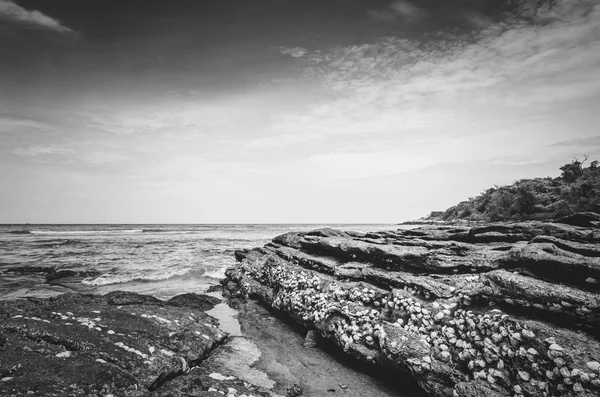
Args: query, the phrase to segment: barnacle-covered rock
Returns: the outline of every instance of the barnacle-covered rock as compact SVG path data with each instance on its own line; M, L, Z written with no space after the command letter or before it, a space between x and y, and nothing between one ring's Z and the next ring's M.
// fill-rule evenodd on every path
M415 229L361 234L324 229L306 233L291 233L278 237L265 247L245 252L239 265L227 271L226 289L233 294L257 299L308 329L316 329L322 338L359 360L411 378L430 396L529 396L596 395L600 393L600 322L599 318L600 298L596 284L584 281L589 278L600 279L597 245L600 241L600 232L563 224L529 222L468 227L428 226Z

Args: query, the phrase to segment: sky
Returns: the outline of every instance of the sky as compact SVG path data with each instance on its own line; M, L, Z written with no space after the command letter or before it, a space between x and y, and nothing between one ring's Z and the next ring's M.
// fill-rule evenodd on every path
M494 185L506 185L523 178L560 175L559 167L579 157L600 158L600 0L201 0L51 0L0 0L0 223L393 223L419 218L434 210L443 210Z

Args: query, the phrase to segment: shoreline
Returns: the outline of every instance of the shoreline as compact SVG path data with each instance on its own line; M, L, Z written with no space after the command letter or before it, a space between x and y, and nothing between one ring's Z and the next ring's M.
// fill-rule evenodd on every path
M1 391L13 387L31 391L29 383L46 388L51 383L35 381L37 374L7 369L7 362L17 369L21 359L5 347L30 343L18 336L37 328L61 341L58 345L42 340L34 343L33 358L41 354L51 367L72 357L77 360L99 359L89 370L105 374L106 346L126 346L127 355L113 362L140 357L136 381L128 386L135 397L139 387L170 397L185 389L219 394L232 388L248 396L321 396L331 393L346 396L380 395L389 397L406 395L475 397L503 395L506 390L526 390L529 396L566 395L570 392L595 393L600 386L600 251L600 229L557 223L527 222L466 225L427 225L366 233L326 229L288 233L277 237L263 247L236 251L237 264L227 270L225 279L202 294L183 294L164 301L130 292L111 292L105 295L62 295L48 299L34 298L0 302L0 325ZM160 366L148 372L157 337L167 337L160 344L166 346L174 334L184 338L163 357ZM137 311L157 332L132 339L126 337L141 332L130 319ZM116 332L125 339L115 342L109 331L117 327L130 327L130 332ZM65 325L72 317L85 326L74 333ZM73 381L75 373L59 375L84 388L92 387L81 379ZM202 350L192 346L214 335L216 339ZM127 316L124 321L105 324L104 316ZM214 325L209 334L207 328L190 334L186 327ZM81 275L65 274L67 282L76 283ZM188 319L204 318L189 325L181 310L189 310ZM87 340L97 347L87 350L77 345ZM66 312L86 311L67 318ZM568 379L560 374L570 371Z
M20 299L0 302L0 392L10 395L42 394L79 395L83 390L88 395L93 395L101 379L108 376L114 386L100 385L102 395L138 396L145 388L158 396L173 396L188 390L197 379L202 379L202 384L211 383L211 387L201 387L198 392L229 392L233 389L248 396L263 396L278 397L294 395L294 391L308 397L318 397L335 391L339 396L357 397L375 393L380 396L393 397L402 395L379 379L347 364L345 359L310 346L305 346L304 337L283 320L263 307L250 302L233 305L217 290L203 294L182 294L165 301L150 296L118 291L104 295L69 293L50 298ZM45 369L85 364L86 372L71 368L68 372L54 370L52 376L24 369L22 365L40 355ZM114 383L120 376L121 362L134 367L136 381ZM37 329L48 336L32 345L28 341L29 335L38 335ZM136 317L145 320L144 331L136 325ZM159 355L156 346L173 346ZM177 345L166 341L179 334ZM203 328L192 333L185 329L190 326ZM15 352L20 349L27 352L23 358ZM187 314L192 323L182 321ZM106 374L107 367L112 371L111 375ZM181 359L172 360L175 355Z

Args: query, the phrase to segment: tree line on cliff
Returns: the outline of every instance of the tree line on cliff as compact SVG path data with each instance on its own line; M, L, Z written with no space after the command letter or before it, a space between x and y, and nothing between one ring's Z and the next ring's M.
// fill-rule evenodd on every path
M597 160L591 162L585 168L587 157L583 160L575 159L571 162L560 167L561 175L554 178L550 177L529 179L523 179L506 186L495 186L484 191L479 195L449 208L445 211L432 212L427 219L449 221L458 220L481 221L487 222L517 220L541 220L552 219L573 214L577 212L593 212L600 213L600 166Z

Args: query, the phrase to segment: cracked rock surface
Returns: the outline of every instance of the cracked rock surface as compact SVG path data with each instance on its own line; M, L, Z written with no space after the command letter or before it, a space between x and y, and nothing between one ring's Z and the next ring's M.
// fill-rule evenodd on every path
M65 294L54 298L7 301L0 302L0 396L38 395L43 396L221 396L235 390L235 395L257 396L271 395L258 387L228 375L225 368L205 366L204 362L228 340L227 334L218 328L218 321L204 312L214 306L220 300L210 296L193 294L178 295L167 302L148 296L125 292L115 292L102 296L97 295Z
M523 222L470 226L425 226L415 229L362 234L325 229L304 233L290 233L277 237L264 247L236 252L239 265L228 270L224 287L231 295L258 300L308 330L317 330L318 337L363 362L414 382L429 395L438 397L517 396L600 396L600 253L600 229L559 223Z

